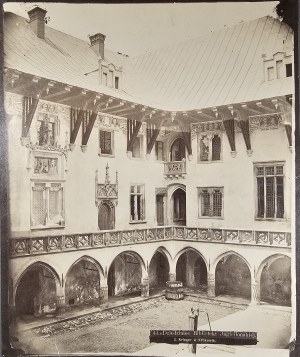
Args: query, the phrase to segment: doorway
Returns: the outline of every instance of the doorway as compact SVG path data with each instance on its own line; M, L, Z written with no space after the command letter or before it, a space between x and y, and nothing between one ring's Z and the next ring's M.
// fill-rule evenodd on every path
M171 155L170 160L173 161L182 161L185 157L185 143L183 139L181 138L177 138L173 143L171 147Z
M114 206L111 204L104 202L106 203L102 203L99 207L98 220L98 226L100 230L110 230L114 229Z
M186 224L186 195L185 191L180 188L179 188L174 191L174 192L172 196L172 200L173 216L173 223L176 225L185 226Z

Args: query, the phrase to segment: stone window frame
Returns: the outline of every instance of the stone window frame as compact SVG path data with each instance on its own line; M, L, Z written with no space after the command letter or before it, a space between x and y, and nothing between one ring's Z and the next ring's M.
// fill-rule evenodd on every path
M289 54L285 52L278 52L268 57L264 54L263 53L264 65L264 80L265 82L269 82L274 80L288 78L293 76L294 69L293 66L293 61L292 54ZM291 76L287 76L287 70L286 65L291 65L292 67L291 72L292 70L292 74ZM270 70L273 69L273 74L272 78L269 78ZM278 65L281 61L281 69L279 74L278 70Z
M145 208L146 210L145 190L145 184L137 183L132 183L131 185L130 183L129 200L129 223L132 224L142 223L146 223L146 213ZM134 211L137 210L137 199L134 198L138 196L142 197L141 198L140 201L140 214L141 218L139 219L133 219L137 217L132 218L132 214L131 213L132 207L131 202L133 196L134 204ZM138 187L140 187L141 191L140 193L136 192L138 191Z
M58 229L65 228L65 180L49 180L35 179L31 179L31 191L30 195L31 199L30 204L30 230ZM45 212L44 211L45 217L45 221L46 221L44 225L33 225L33 196L34 188L39 186L37 185L44 185L45 189L43 191L43 200ZM61 210L58 214L62 219L62 224L55 224L51 223L49 216L50 206L50 193L52 185L60 185L60 192L61 190L59 201L60 199Z
M253 163L254 182L255 192L255 212L254 219L260 221L286 221L286 189L287 185L285 177L286 177L285 166L285 161L272 161L270 162L257 162ZM275 177L274 190L274 217L266 217L266 210L266 178L268 177ZM276 177L283 177L283 181L282 185L283 189L283 196L282 200L283 204L283 213L282 217L276 217L277 213L277 181ZM258 177L264 177L264 212L263 217L259 217L258 186ZM265 168L274 166L275 170L273 175L265 174ZM264 168L264 173L263 175L257 174L259 166ZM282 167L282 174L277 172L277 167Z
M224 219L224 186L205 186L207 187L201 186L203 187L197 187L198 197L198 218L201 219ZM213 195L215 191L220 191L222 196L222 200L221 215L213 215L214 209ZM203 215L202 205L203 201L203 193L206 193L206 191L209 195L209 214L207 215Z
M223 162L223 135L221 131L216 131L218 132L203 132L198 134L197 139L197 163L202 163L200 164L207 163L218 163ZM220 139L220 159L218 160L212 160L213 149L212 144L212 140L215 135L217 135ZM201 146L200 141L204 136L208 137L209 143L209 145L208 160L201 160Z
M108 157L115 157L115 151L114 140L115 134L113 129L108 128L104 127L100 127L98 133L99 137L98 146L98 154L99 156ZM102 153L101 151L100 144L100 133L101 131L106 132L110 132L111 134L111 154Z

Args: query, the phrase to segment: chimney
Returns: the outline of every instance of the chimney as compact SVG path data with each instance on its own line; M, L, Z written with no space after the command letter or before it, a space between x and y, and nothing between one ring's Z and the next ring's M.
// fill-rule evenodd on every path
M48 11L37 6L32 9L28 11L29 21L31 27L34 32L37 36L39 38L44 39L45 37L45 16L47 12Z
M106 36L100 33L98 33L89 37L90 41L91 47L98 57L100 56L103 60L104 58L104 44Z

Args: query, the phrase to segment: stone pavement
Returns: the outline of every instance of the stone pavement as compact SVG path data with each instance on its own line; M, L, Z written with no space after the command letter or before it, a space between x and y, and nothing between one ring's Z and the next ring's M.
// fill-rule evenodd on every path
M197 345L197 356L204 356L225 357L234 355L236 357L287 357L289 354L288 345L291 333L291 308L286 307L263 305L258 306L251 306L245 310L242 310L218 320L212 322L211 325L212 330L234 331L256 331L258 336L258 344L255 346L237 346L215 345ZM154 344L147 348L135 353L135 355L146 356L194 356L189 350L189 346L182 344L178 345ZM198 327L199 330L209 330L208 324Z

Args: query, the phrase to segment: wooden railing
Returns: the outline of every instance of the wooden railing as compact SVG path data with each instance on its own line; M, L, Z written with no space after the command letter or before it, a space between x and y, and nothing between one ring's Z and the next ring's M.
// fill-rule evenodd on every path
M186 161L182 161L164 162L164 176L172 178L173 176L177 177L186 175Z
M240 244L266 246L290 247L291 243L291 233L283 232L256 231L250 230L211 229L209 228L196 228L173 226L165 226L156 228L128 230L116 231L118 230L104 231L95 233L77 234L22 238L14 238L10 239L10 257L52 253L56 253L60 251L72 251L82 249L88 249L131 244L135 244L167 240L181 240L218 243L233 244Z

